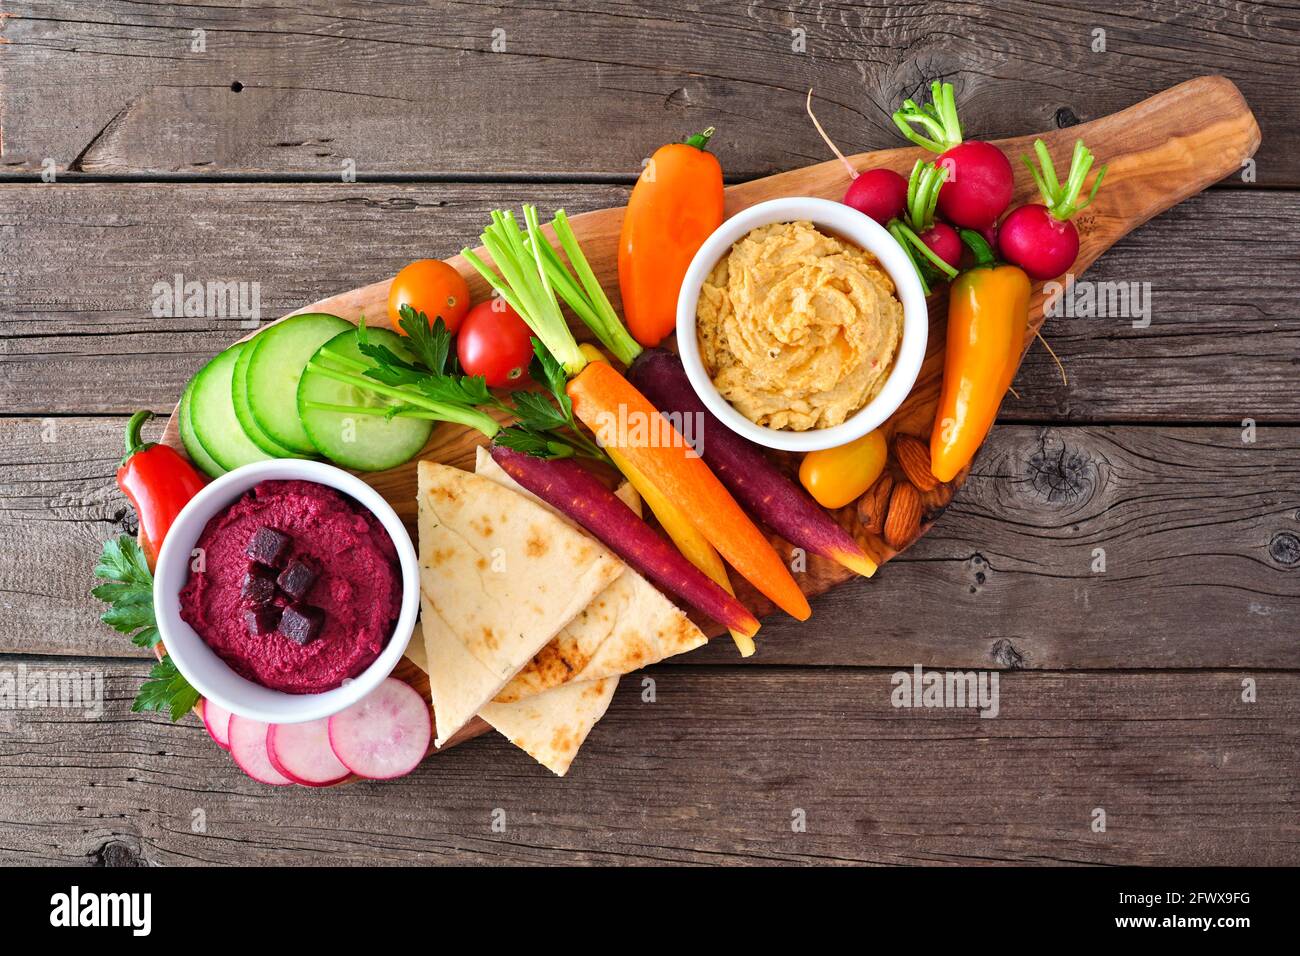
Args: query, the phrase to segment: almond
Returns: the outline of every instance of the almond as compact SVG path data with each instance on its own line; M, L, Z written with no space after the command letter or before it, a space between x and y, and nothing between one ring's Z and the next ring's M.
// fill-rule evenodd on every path
M897 481L894 486L889 501L888 511L883 530L883 535L887 543L896 550L903 550L919 534L921 517L921 502L920 495L916 488L907 481Z
M894 438L893 449L895 458L907 479L919 490L925 492L931 491L939 482L932 473L929 447L918 437L906 434L899 434Z
M941 511L949 505L954 495L954 489L951 483L937 483L934 488L921 494L923 510L926 514Z
M878 535L883 531L888 504L894 481L893 477L886 471L858 501L858 512L862 530Z

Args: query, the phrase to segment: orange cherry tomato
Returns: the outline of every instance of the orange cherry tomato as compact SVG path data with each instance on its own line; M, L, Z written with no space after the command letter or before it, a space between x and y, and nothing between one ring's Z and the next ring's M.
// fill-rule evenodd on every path
M808 453L802 461L799 473L801 482L814 499L825 508L834 509L846 506L870 488L884 470L888 454L888 447L883 431L878 429L845 445Z
M469 308L470 296L466 281L455 268L440 260L425 259L413 262L402 269L392 281L388 299L388 315L394 329L399 331L400 308L404 305L425 313L431 324L440 315L448 331L455 334Z

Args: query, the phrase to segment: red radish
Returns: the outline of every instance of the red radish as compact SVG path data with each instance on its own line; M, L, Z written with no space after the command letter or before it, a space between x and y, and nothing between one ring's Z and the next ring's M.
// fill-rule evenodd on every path
M230 753L236 764L249 776L256 781L273 786L287 786L294 782L282 774L271 763L266 743L269 724L232 714L229 723Z
M224 750L230 750L229 726L232 714L228 711L208 699L202 699L201 704L201 714L206 730L217 745Z
M1104 177L1107 166L1099 168L1088 197L1080 201L1086 178L1095 159L1080 139L1076 141L1066 182L1060 182L1045 143L1040 139L1033 144L1041 169L1035 167L1028 157L1024 157L1045 204L1028 204L1012 211L1000 225L998 236L998 248L1003 258L1022 269L1034 280L1050 279L1065 273L1074 262L1079 248L1079 236L1076 228L1069 220L1092 202Z
M957 264L960 260L962 246L958 234L950 226L934 221L938 194L948 172L919 159L914 166L908 183L907 207L901 219L892 220L885 226L913 262L925 293L931 293L931 282L936 278L954 278L957 274Z
M956 109L953 84L935 81L931 88L931 103L921 107L909 98L893 116L895 123L907 138L918 145L940 154L935 163L949 174L938 196L938 212L953 225L981 231L993 224L1010 203L1015 185L1011 162L995 145L979 141L963 141L962 129ZM929 134L928 138L913 127L918 125Z
M935 222L931 228L919 236L922 242L941 259L950 266L955 268L959 265L963 249L963 245L957 230L944 222Z
M809 90L806 109L816 129L847 171L851 181L842 201L846 205L858 210L882 225L902 216L907 202L908 183L904 178L892 170L882 168L872 169L859 173L851 164L825 132L812 110L812 89Z
M1064 274L1077 257L1080 236L1072 223L1055 219L1046 206L1039 204L1027 204L1012 211L1003 222L998 244L999 251L1005 260L1021 267L1033 280L1045 280Z
M328 731L328 717L304 723L269 725L266 742L269 759L274 768L291 781L305 786L322 787L341 782L352 774L338 759L331 748Z
M983 229L993 224L1007 207L1012 199L1014 179L1011 163L1002 151L992 144L981 141L968 141L960 144L942 153L936 163L951 170L950 179L939 193L938 212L949 221L966 228Z
M644 350L628 370L628 379L663 413L701 422L707 435L701 444L701 452L707 464L738 501L767 526L794 545L838 563L862 575L871 577L877 566L852 537L811 498L772 463L762 449L724 426L708 411L692 387L678 356L658 348Z
M981 236L991 249L996 249L998 245L998 237L999 227L996 222L980 232Z
M741 603L691 563L677 549L655 531L591 473L571 459L547 460L495 444L489 446L493 458L516 482L570 518L671 597L677 597L719 623L751 636L759 629L758 621Z
M405 775L416 768L428 752L432 734L432 727L428 702L408 684L391 676L366 697L330 718L328 722L328 743L343 766L359 776L369 779L391 779Z
M882 225L901 216L906 204L907 182L902 176L890 169L876 168L856 175L845 193L843 203L861 212Z

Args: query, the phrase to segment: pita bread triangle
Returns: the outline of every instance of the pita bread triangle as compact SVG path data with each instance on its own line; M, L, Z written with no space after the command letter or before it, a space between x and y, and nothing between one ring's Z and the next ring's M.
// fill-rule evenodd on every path
M438 656L436 665L430 665L425 641L413 641L406 655L429 675L431 687L435 686L434 666L437 670L437 689L430 694L444 703L435 706L435 721L442 713L461 714L481 705L480 714L489 724L557 775L565 775L583 742L608 707L619 679L613 676L599 681L572 682L514 703L479 703L501 683L456 641L444 639L449 629L427 598L421 594L421 618L427 642ZM448 722L438 725L438 747L458 731ZM432 637L441 630L443 637Z
M512 703L572 681L586 681L618 676L703 645L708 639L686 614L634 569L630 567L534 656L495 697L497 703ZM479 446L475 472L536 501L536 497L519 485L493 460L487 450Z
M514 703L488 703L479 714L498 731L559 777L566 774L579 749L596 723L604 716L618 683L617 676L600 680L571 682Z
M539 504L490 480L447 466L422 460L418 465L419 547L422 595L429 611L423 626L439 745L465 724L580 611L625 571L625 566L610 552Z

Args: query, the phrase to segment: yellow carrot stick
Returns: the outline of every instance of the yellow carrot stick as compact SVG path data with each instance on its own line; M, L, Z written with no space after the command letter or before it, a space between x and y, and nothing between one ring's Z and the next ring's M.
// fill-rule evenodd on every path
M607 448L607 454L648 506L681 553L695 566L734 597L734 592L721 557L708 541L673 503L657 488L616 448ZM755 654L755 646L751 637L731 628L730 633L743 658ZM590 362L606 361L604 355L590 343L584 343L579 347Z
M577 418L590 428L604 448L617 447L665 494L686 506L685 515L731 565L779 607L800 621L812 615L809 603L776 551L709 469L666 418L612 366L604 362L588 363L584 356L585 369L568 383L566 390ZM632 440L621 433L620 422L648 433Z
M619 469L638 492L684 557L734 597L734 591L721 558L713 547L676 506L653 485L616 449L605 449ZM751 637L733 629L730 633L743 658L755 654L755 646Z

